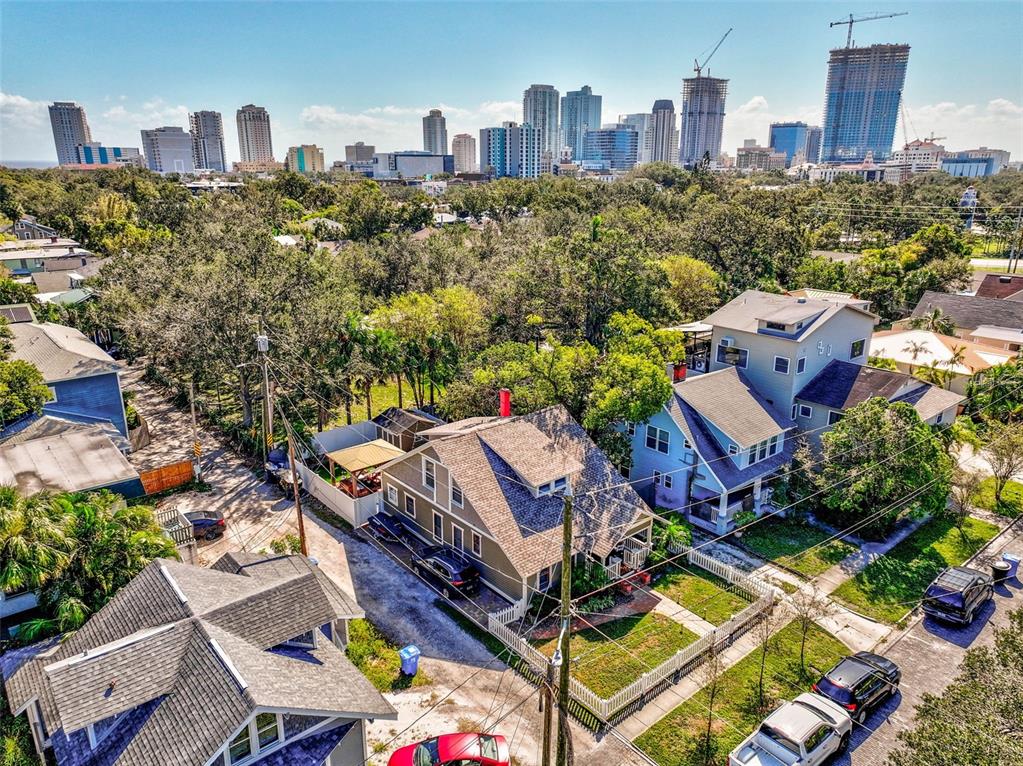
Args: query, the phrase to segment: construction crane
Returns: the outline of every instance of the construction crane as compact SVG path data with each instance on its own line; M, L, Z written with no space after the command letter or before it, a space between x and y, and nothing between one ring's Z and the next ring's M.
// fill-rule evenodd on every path
M733 29L734 28L730 28L722 37L713 48L702 64L701 65L698 59L694 59L694 70L697 77L700 77L703 69L704 68Z
M855 17L850 12L849 18L832 22L829 25L830 28L841 25L848 25L847 43L846 48L852 48L852 38L853 24L866 21L882 19L908 15L908 12L895 12L897 13L879 14Z

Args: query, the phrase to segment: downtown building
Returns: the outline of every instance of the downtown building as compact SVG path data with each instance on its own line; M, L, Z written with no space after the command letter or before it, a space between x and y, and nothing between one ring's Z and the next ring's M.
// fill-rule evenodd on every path
M890 158L901 102L910 47L904 44L879 44L866 47L851 47L831 50L825 96L823 134L820 161L824 163L862 163L870 153L876 163Z
M533 84L523 93L523 113L522 124L528 124L535 127L540 131L541 141L541 153L553 157L559 154L561 147L559 117L559 91L550 85Z
M787 160L785 153L772 148L758 145L755 139L745 139L743 146L738 148L736 152L735 168L746 172L765 171L776 169L785 169Z
M619 115L618 124L632 126L638 135L637 158L637 164L643 164L651 161L652 147L652 115L648 113L635 113L631 114Z
M519 125L514 122L505 122L499 127L485 128L480 130L480 170L496 178L507 177L536 178L540 176L541 157L542 153L540 149L541 138L539 129L529 125Z
M376 149L374 145L368 145L361 141L357 141L354 145L345 145L345 159L346 163L366 162L372 161L374 154L376 153Z
M785 165L786 169L793 164L802 164L794 160L801 158L802 162L817 163L820 152L822 129L818 126L811 126L803 122L778 122L770 124L768 145L774 151L784 153L786 157Z
M56 102L49 106L49 115L59 165L79 164L77 149L78 145L86 145L92 142L91 134L84 108L73 102Z
M145 167L145 159L138 147L107 147L98 142L89 142L84 144L80 144L76 147L77 163L80 166L98 167L105 166L111 166L115 167L128 166Z
M594 95L590 86L584 85L580 90L567 92L561 99L561 139L563 145L571 149L571 158L576 161L583 155L586 130L598 129L601 124L602 100L601 95Z
M434 109L422 118L423 132L423 144L425 152L434 155L448 155L448 142L446 122L441 110Z
M681 141L679 147L679 163L684 167L690 169L707 159L712 166L716 166L720 155L728 80L720 78L697 76L683 80L683 97L681 117Z
M479 169L476 139L469 134L456 134L452 141L452 154L454 158L454 172L459 173L478 173Z
M651 117L651 139L650 162L665 162L675 165L678 161L680 154L678 150L679 144L679 133L676 127L676 115L673 102L667 99L661 99L654 102Z
M290 171L300 173L320 173L325 172L324 150L315 145L300 145L289 148L285 164L285 168Z
M196 169L212 170L218 172L224 172L228 169L226 159L222 117L220 113L215 111L199 111L189 114L189 124L192 141L193 164Z
M142 148L146 158L148 169L158 173L192 173L195 169L193 158L191 134L176 126L165 126L158 128L141 131Z
M237 109L236 118L239 142L240 164L248 169L254 169L261 166L271 167L276 165L273 154L270 121L269 115L265 108L249 104Z
M582 167L587 170L600 170L612 172L622 172L630 170L637 164L638 159L639 134L632 125L618 123L604 126L597 130L590 130L585 133Z

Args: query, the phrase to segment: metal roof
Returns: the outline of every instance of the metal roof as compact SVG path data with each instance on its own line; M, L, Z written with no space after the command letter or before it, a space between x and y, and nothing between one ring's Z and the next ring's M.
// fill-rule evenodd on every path
M327 457L333 462L353 474L370 468L382 465L404 454L404 451L379 438L367 443L353 446L327 453Z

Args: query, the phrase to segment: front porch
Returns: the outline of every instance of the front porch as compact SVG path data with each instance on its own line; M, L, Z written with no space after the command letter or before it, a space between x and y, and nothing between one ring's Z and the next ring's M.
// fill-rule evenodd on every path
M702 486L695 482L691 488L690 503L687 513L688 520L699 528L718 534L725 534L735 527L734 517L741 511L750 511L760 517L765 505L769 504L773 492L771 488L763 486L763 477L758 477L752 482L742 487L727 492Z

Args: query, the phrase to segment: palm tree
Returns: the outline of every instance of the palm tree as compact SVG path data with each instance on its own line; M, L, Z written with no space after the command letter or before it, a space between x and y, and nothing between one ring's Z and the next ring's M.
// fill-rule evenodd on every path
M952 320L945 314L941 308L937 307L925 313L912 319L908 325L913 329L924 329L938 334L950 336L954 334L955 326Z
M951 372L940 368L944 363L933 360L930 365L919 367L914 373L917 378L923 381L939 387L947 388L950 383L951 376Z
M947 381L946 389L950 387L955 375L954 368L964 363L966 354L966 346L952 346L950 358L940 363L947 368L948 373L946 377Z
M925 343L920 342L910 339L903 348L902 351L911 354L912 362L915 364L919 356L923 354L927 354L931 353ZM913 372L913 365L911 363L909 371L911 375Z
M0 487L0 579L0 588L6 591L36 590L67 561L67 540L64 529L66 522L62 507L47 496L39 495L30 498L23 496L13 487Z

